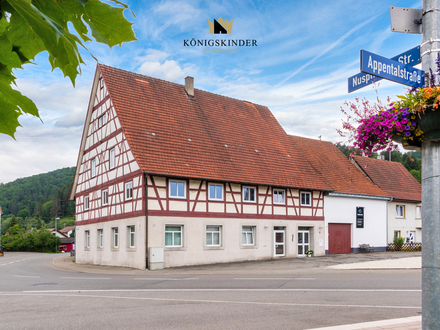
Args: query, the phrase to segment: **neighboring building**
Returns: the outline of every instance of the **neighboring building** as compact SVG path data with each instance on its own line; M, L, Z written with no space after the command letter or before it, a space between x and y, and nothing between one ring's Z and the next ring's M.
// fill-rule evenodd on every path
M324 255L324 192L333 190L316 172L293 143L267 107L195 89L193 78L187 76L184 86L98 64L95 76L81 144L71 197L76 203L76 263L84 263L146 268L149 248L164 247L164 267L300 256L304 256L307 249L315 250L315 255Z
M73 231L75 228L75 226L67 226L60 230L60 232L64 234L68 237L70 237L73 232Z
M330 254L363 252L360 248L360 244L369 244L376 251L387 251L387 205L391 198L390 194L379 188L360 172L340 150L330 142L322 141L294 136L290 136L293 142L300 147L306 158L313 167L335 191L324 194L325 237L328 238L325 242L326 253Z
M353 161L364 174L374 183L393 197L393 201L388 204L388 243L392 243L395 237L404 237L406 242L422 242L422 229L421 189L421 185L401 163L387 161L364 157L354 156Z
M68 252L75 249L75 238L73 237L65 237L60 239L61 243L58 250Z
M52 234L57 236L58 237L62 238L67 237L66 235L59 230L56 230L55 232L55 228L52 228L48 229Z

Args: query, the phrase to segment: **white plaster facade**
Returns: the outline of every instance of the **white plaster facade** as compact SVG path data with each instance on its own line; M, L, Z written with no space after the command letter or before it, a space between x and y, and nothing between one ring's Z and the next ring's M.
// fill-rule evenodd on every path
M270 259L275 257L274 252L275 244L274 227L284 227L285 233L285 257L291 258L298 256L298 227L307 228L310 233L310 249L314 251L314 255L324 255L324 221L292 221L286 220L227 218L195 218L173 217L155 217L149 217L148 225L149 241L149 247L164 247L164 268L172 267L216 263L224 263L237 261ZM165 247L165 226L182 226L182 247ZM221 226L221 237L220 246L206 246L206 226ZM254 245L242 245L242 230L243 226L255 228L255 236Z
M75 236L76 246L76 262L80 264L94 264L126 267L146 269L146 216L143 217L139 217L102 222L78 226ZM134 247L130 247L129 227L134 225L135 231L135 238ZM117 247L114 246L114 228L118 228L118 242ZM103 238L103 242L102 247L100 247L98 230L102 230ZM89 232L89 243L87 248L86 241L86 232Z
M421 203L417 203L403 202L392 201L389 205L388 210L389 227L388 228L388 243L393 243L395 235L405 238L406 243L410 237L410 233L413 233L414 239L414 243L422 242L422 234ZM403 215L399 216L396 210L398 206L401 207L403 206Z
M368 244L375 247L375 251L386 251L387 245L387 217L389 198L360 197L345 197L341 196L324 196L325 238L325 249L327 252L329 248L328 231L328 225L332 223L351 224L351 244L352 252L359 252L359 244ZM356 207L364 207L364 228L356 228Z

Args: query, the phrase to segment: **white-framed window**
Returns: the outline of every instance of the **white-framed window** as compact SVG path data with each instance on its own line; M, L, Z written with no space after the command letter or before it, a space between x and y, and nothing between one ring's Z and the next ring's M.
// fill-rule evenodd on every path
M84 210L89 210L89 196L85 196L84 199Z
M311 206L311 193L309 192L301 192L300 199L301 197L301 206Z
M405 216L405 206L403 205L396 205L396 217L400 218L404 218Z
M279 189L274 189L273 192L273 203L276 204L280 204L284 205L285 203L285 190Z
M182 238L183 226L171 225L167 225L165 228L165 246L170 247L182 247Z
M417 219L421 219L422 217L422 211L421 206L416 206L416 217Z
M254 187L243 186L243 202L256 202L256 188Z
M103 229L98 229L98 248L103 248Z
M118 248L119 244L119 237L118 228L116 227L114 228L112 228L112 247L114 248Z
M90 232L91 231L87 230L85 232L85 248L90 248Z
M206 246L221 246L221 231L222 227L220 226L207 226L206 229Z
M176 198L182 198L182 199L186 198L186 182L184 181L170 180L169 183L169 197Z
M91 176L94 177L96 176L96 158L92 158L94 159L91 159Z
M394 239L402 237L401 236L401 231L395 230L394 233Z
M132 198L133 193L132 182L130 181L131 182L126 182L125 185L125 200L131 200Z
M217 200L222 201L223 199L223 185L221 184L209 184L208 191L208 199L211 200Z
M104 124L105 126L106 120L106 114L104 114L98 118L98 128L101 128Z
M127 227L128 239L128 247L130 248L134 248L135 246L135 226L129 226Z
M108 205L108 189L104 189L103 191L102 189L102 206L104 206Z
M243 226L242 229L242 245L251 246L255 245L255 226Z
M99 81L99 86L101 90L104 86L104 83L103 78L100 78Z
M112 169L115 167L115 148L113 148L109 150L109 168Z

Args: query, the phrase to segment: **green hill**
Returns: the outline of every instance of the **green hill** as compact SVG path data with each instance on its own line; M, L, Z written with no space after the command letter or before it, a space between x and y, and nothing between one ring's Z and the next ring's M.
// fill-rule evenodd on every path
M75 167L69 167L42 174L21 178L5 184L0 183L0 206L2 207L3 215L6 217L14 215L21 218L32 217L45 220L47 222L54 217L73 216L75 207L73 201L69 201L69 197L75 172Z

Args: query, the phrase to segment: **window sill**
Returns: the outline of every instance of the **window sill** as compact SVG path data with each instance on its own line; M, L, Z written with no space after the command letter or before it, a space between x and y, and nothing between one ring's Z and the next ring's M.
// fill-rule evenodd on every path
M224 250L224 246L204 246L204 250Z
M127 247L126 250L128 252L136 252L136 247L130 248L132 247Z
M111 251L119 251L119 247L113 247L112 246Z
M97 251L102 251L105 249L102 247L97 247Z
M84 251L90 251L90 247L86 247L85 246Z
M179 247L169 246L165 246L164 251L186 251L186 247Z
M242 245L241 244L240 249L258 249L258 246L254 245Z

